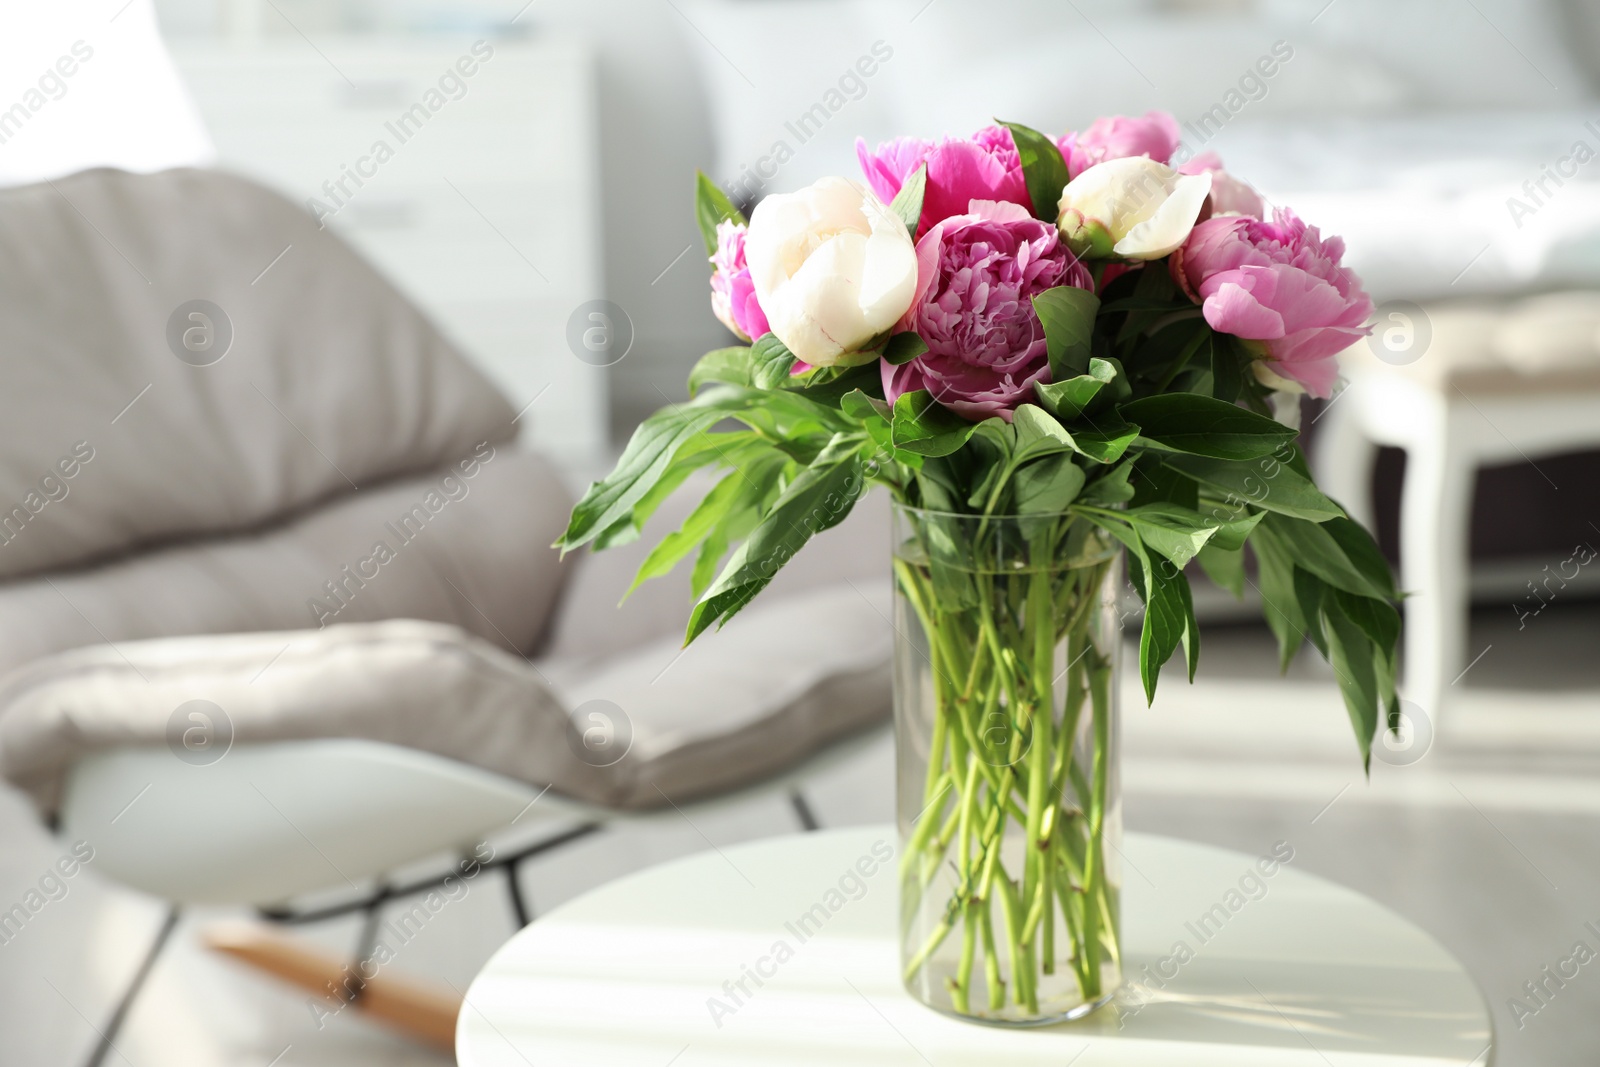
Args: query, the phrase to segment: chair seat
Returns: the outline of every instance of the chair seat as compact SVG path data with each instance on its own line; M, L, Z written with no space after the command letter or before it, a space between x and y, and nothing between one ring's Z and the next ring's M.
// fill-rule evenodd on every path
M365 738L432 753L609 809L646 809L694 799L760 779L889 714L891 656L887 591L843 584L755 605L681 654L666 641L580 669L524 660L452 626L409 620L331 626L323 630L177 638L88 647L37 661L0 684L0 774L29 793L44 812L57 810L69 768L89 754L115 748L165 746L202 770L225 763L230 746L317 738Z
M131 642L180 635L284 630L395 618L413 618L449 623L501 647L528 652L538 647L565 578L554 552L540 551L562 531L570 497L552 467L539 456L502 444L471 459L473 476L463 476L457 463L346 494L308 513L241 535L190 540L88 567L0 583L0 674L39 658L90 644Z

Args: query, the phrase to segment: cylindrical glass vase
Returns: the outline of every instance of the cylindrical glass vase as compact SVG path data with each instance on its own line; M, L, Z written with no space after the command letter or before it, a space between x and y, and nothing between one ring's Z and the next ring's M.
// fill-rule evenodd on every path
M980 517L896 506L894 524L896 611L895 701L903 979L910 993L935 1010L978 1021L1007 1025L1040 1025L1084 1016L1109 1000L1122 981L1120 950L1121 814L1118 762L1118 679L1121 546L1093 524L1069 515Z

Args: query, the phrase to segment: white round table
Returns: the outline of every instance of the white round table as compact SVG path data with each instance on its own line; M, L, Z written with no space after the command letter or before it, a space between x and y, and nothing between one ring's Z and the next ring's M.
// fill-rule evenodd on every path
M884 825L782 837L703 853L627 876L560 907L520 932L491 959L469 988L457 1028L458 1067L749 1067L754 1064L937 1067L1163 1065L1190 1067L1485 1067L1492 1062L1490 1019L1481 995L1458 962L1427 935L1383 907L1351 891L1283 864L1196 844L1134 833L1124 844L1124 955L1131 984L1106 1008L1079 1022L1034 1029L1002 1029L962 1022L927 1009L904 993L898 974L893 828Z

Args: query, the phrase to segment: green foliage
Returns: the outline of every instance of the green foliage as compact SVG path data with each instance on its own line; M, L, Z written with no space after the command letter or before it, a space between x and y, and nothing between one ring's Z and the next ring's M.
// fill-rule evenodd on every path
M1052 223L1056 221L1063 191L1068 181L1067 166L1054 140L1034 129L1017 123L1001 122L1011 132L1018 151L1034 213L1037 218Z
M1045 333L1052 380L1064 382L1071 378L1088 372L1099 299L1093 292L1069 286L1059 286L1034 295L1032 303Z
M1213 332L1161 262L1134 266L1094 293L1064 286L1034 296L1051 371L1006 418L970 420L922 389L886 400L879 359L897 367L924 357L929 347L915 332L885 333L865 345L868 363L792 373L797 359L775 335L707 353L689 375L689 401L664 408L639 425L612 473L584 494L558 547L602 549L634 540L663 501L694 478L709 486L696 507L645 556L633 586L690 562L696 602L689 615L687 641L735 616L813 536L841 521L871 485L881 485L905 504L980 520L928 524L926 575L943 611L958 611L983 602L983 576L972 569L987 516L1027 516L1013 527L1033 547L1067 552L1107 533L1124 547L1130 581L1144 605L1138 668L1147 699L1153 700L1162 668L1182 649L1192 679L1201 644L1187 575L1197 568L1237 597L1255 590L1285 668L1308 642L1332 664L1364 761L1377 731L1395 713L1399 594L1388 566L1369 534L1315 486L1292 431L1269 418L1268 391L1251 371L1254 346ZM1053 144L1027 127L1013 127L1034 205L1051 214L1066 171ZM718 221L742 217L703 176L697 187L697 218L711 251ZM914 234L920 217L927 173L919 168L890 207Z
M925 196L927 172L926 164L922 164L907 177L895 199L889 206L891 211L901 220L914 241L917 235Z
M714 255L718 249L717 227L723 220L742 224L746 222L745 217L725 194L702 172L697 171L696 192L696 218L708 257Z
M752 385L751 347L738 346L714 350L703 355L689 374L688 391L692 399L706 383L713 382L744 386Z
M768 333L754 343L750 350L750 384L758 389L775 390L787 383L796 360L795 356L774 333Z
M721 574L701 596L689 617L686 644L713 625L725 623L754 598L811 537L839 523L847 516L864 489L860 443L841 435L783 489L748 537L734 552Z
M1295 438L1295 432L1273 420L1208 396L1188 393L1168 393L1149 396L1123 405L1121 411L1124 417L1139 425L1142 437L1164 448L1193 455L1226 460L1250 460L1267 456Z
M893 336L886 345L882 357L886 363L896 366L908 363L928 351L928 346L919 335L911 331L906 331Z
M1035 394L1040 404L1053 415L1068 424L1084 418L1092 410L1091 405L1106 386L1116 381L1119 372L1115 363L1092 356L1088 361L1086 372L1058 381L1034 383Z

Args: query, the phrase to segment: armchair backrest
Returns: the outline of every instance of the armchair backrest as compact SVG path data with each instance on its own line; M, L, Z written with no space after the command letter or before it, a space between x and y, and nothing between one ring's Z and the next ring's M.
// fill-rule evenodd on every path
M395 475L427 470L515 434L514 412L493 386L376 271L289 201L240 177L181 168L147 176L100 169L0 194L0 580L76 565L173 539L246 531Z

